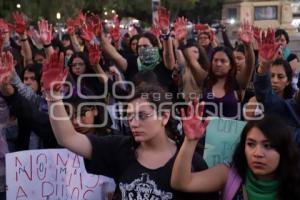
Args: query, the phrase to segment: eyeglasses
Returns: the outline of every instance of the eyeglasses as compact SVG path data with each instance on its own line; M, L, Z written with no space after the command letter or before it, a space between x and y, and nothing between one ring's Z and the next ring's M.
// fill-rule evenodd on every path
M148 113L150 114L143 112L139 112L137 113L128 113L125 119L124 120L124 124L128 126L129 126L129 122L130 124L133 120L137 120L141 122L147 121L146 120L154 115L154 113Z

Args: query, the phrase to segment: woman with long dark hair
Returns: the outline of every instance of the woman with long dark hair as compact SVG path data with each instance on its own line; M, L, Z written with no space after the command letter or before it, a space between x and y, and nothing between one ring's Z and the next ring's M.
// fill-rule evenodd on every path
M111 177L118 183L118 188L123 199L131 198L136 199L152 199L156 198L167 199L187 199L191 198L200 199L212 199L211 196L207 196L202 194L188 194L175 191L170 186L171 171L177 151L177 142L179 137L173 122L171 115L172 102L167 97L164 90L157 86L144 86L139 89L137 88L133 96L128 101L126 112L126 118L132 133L132 136L123 136L119 135L103 137L95 137L91 135L84 135L75 130L70 120L57 120L57 117L67 117L66 111L59 97L59 90L53 91L58 97L51 95L50 88L51 83L58 77L63 77L63 59L51 59L57 62L48 63L48 67L45 67L43 73L44 89L48 98L48 108L53 110L54 117L49 115L52 127L59 144L84 157L87 171L96 174L100 174ZM190 170L204 170L207 166L201 157L195 155L195 163ZM48 76L53 72L52 70L56 70L57 75ZM58 55L53 55L53 57L58 57ZM58 75L61 71L61 76Z
M230 200L246 199L251 200L273 200L300 199L300 178L299 174L300 166L299 152L286 125L279 119L269 116L264 117L262 120L248 122L242 132L240 140L235 149L232 162L229 164L220 164L204 171L194 173L190 171L192 155L196 147L199 138L203 137L208 122L203 123L199 120L199 116L192 116L194 119L194 123L188 122L184 122L184 128L186 136L183 144L176 159L173 169L171 181L171 185L176 189L187 192L210 192L223 190L223 199Z

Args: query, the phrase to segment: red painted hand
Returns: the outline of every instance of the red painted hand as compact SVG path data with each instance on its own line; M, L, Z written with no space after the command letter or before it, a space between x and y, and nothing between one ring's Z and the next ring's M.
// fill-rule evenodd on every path
M50 57L48 61L43 65L42 73L43 91L47 92L52 91L56 91L54 92L60 91L61 88L68 74L68 70L64 66L64 57L63 53L57 54L59 53L53 53Z
M193 106L191 102L190 101L189 106L187 111L187 115L183 109L181 109L181 114L183 118L182 120L183 124L183 129L185 134L188 139L193 140L197 140L202 138L205 133L206 127L208 126L209 122L209 121L207 118L204 122L200 121L202 120L202 118L204 110L204 104L200 104L198 103L198 99L196 99L195 101L194 99Z
M194 29L197 31L204 31L209 29L210 28L206 26L208 25L202 24L195 24Z
M95 35L100 38L102 33L102 26L101 21L98 15L94 15L94 14L87 18L87 22L86 20L87 26L91 27L88 29L92 30Z
M0 60L0 84L9 83L9 81L11 77L13 70L13 57L11 53L9 52L4 53L4 51L1 55Z
M12 14L15 21L15 29L18 34L24 34L26 30L26 23L24 17L25 16L21 13L19 12L16 12L12 13Z
M7 22L3 19L0 19L0 32L3 33L8 33L9 31L9 26Z
M276 43L275 38L275 33L273 29L268 28L265 32L262 32L261 37L261 42L259 46L259 55L261 60L265 62L273 62L276 57L277 52L280 46L280 44Z
M91 26L86 26L86 25L82 27L81 30L81 37L88 42L91 42L93 40L94 36L94 34Z
M114 25L113 26L109 31L110 34L113 41L114 42L118 42L120 39L120 24L119 20L117 16L114 16L113 21L114 21Z
M245 44L250 44L253 39L253 35L254 35L252 28L252 27L249 23L249 21L244 20L243 24L242 22L241 25L239 35L241 41Z
M66 23L67 27L67 32L70 36L75 34L75 23L76 25L75 20L69 19L68 19Z
M252 28L253 30L253 36L259 45L261 44L261 29L258 27L253 26Z
M100 60L101 56L101 52L99 48L100 47L95 44L91 45L90 45L88 50L89 54L89 60L91 65L93 65L93 66L98 64Z
M179 18L176 19L174 26L175 38L179 41L181 41L185 39L188 33L187 30L187 19L183 17Z
M45 45L51 44L52 38L52 24L48 25L48 21L44 20L39 20L41 21L38 21L39 34L39 38L41 42Z
M159 37L161 33L161 31L159 27L154 25L153 25L150 30L150 32L156 36L157 37Z
M164 33L168 32L170 25L170 18L169 20L170 16L169 13L167 9L163 7L160 7L158 10L158 23L160 28L163 33Z

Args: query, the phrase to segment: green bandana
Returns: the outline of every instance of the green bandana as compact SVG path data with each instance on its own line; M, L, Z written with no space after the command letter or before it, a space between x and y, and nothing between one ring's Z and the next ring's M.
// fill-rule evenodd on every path
M275 180L259 180L254 177L253 173L249 170L247 170L245 186L246 186L246 190L248 198L248 200L275 200L277 195L279 183L279 181Z
M149 71L154 69L160 62L160 56L158 48L142 48L140 49L139 50L139 56L137 60L138 68L139 71Z

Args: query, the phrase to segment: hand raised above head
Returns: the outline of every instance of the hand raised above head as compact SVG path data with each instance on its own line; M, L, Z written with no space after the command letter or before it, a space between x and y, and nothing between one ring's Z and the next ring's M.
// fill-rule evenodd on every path
M198 99L195 99L192 105L191 101L188 108L187 113L182 108L181 111L181 116L184 118L182 119L183 125L183 129L185 134L188 139L192 140L196 140L200 139L204 136L206 128L209 124L209 120L207 119L203 122L202 123L202 119L204 111L204 103L199 104Z
M101 51L98 45L94 44L90 45L88 49L89 57L90 64L93 65L93 66L98 64L101 58Z
M239 35L241 41L245 44L250 44L253 39L254 34L253 31L252 27L249 22L249 21L244 20L241 24Z
M175 22L174 27L175 38L179 41L181 41L185 39L188 33L187 28L187 19L183 17L178 17L180 18L177 18Z
M14 66L13 57L11 53L9 52L4 52L1 54L0 61L0 85L9 83L11 76L13 72Z
M280 44L276 43L275 37L275 33L273 29L269 28L267 30L262 32L261 35L261 42L259 46L259 53L260 59L264 62L273 62L276 58L277 52L280 47Z
M170 15L167 9L163 7L159 7L158 12L158 24L162 32L165 33L169 31L170 23Z
M39 21L38 20L39 35L40 36L38 36L41 42L45 45L51 44L52 38L52 24L49 25L47 20L43 20L43 19Z
M59 53L53 53L47 61L43 64L42 75L42 85L43 83L42 90L46 92L52 91L51 90L56 92L60 90L68 74L68 69L64 67L64 57L63 53L57 54Z
M15 21L15 29L18 34L24 34L26 30L26 23L24 17L25 16L21 13L19 12L15 12L13 13L12 14L12 15Z
M81 34L80 36L85 40L90 43L92 40L93 42L94 36L95 36L93 32L92 27L85 25L81 28Z
M121 36L120 31L120 24L119 20L117 16L114 16L113 21L114 23L112 28L110 28L109 32L113 41L113 42L117 42L119 41Z

